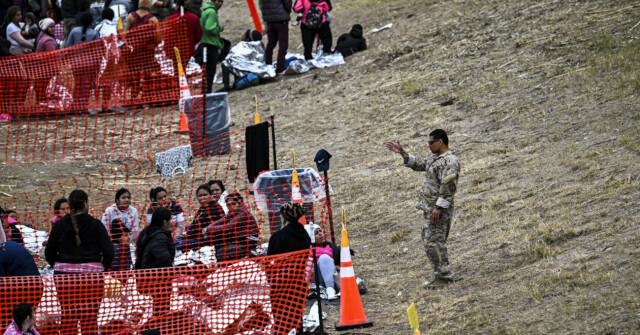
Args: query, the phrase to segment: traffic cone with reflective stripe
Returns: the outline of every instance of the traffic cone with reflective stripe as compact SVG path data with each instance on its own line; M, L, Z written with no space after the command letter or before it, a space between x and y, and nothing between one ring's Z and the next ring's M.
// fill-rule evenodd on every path
M340 321L335 323L336 330L340 331L349 329L370 327L373 326L373 321L368 320L364 311L354 271L349 248L349 243L346 229L342 229L341 236L340 269Z
M180 93L179 107L180 113L180 121L178 133L188 133L189 131L187 120L186 116L184 112L184 99L191 97L190 91L184 70L183 69L182 65L179 51L177 47L174 47L177 62L179 79Z

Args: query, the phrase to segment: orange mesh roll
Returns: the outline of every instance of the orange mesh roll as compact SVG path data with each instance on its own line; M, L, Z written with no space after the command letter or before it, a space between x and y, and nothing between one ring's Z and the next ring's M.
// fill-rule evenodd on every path
M305 273L305 267L310 256L307 250L275 256L253 258L232 262L220 262L209 267L205 265L104 273L47 275L39 277L8 277L0 279L3 296L0 305L2 311L1 320L5 327L12 317L8 313L18 302L25 301L31 303L36 311L37 327L41 334L79 334L91 334L99 332L103 334L130 334L156 328L162 334L237 334L250 331L259 334L286 334L292 329L300 326L309 279Z

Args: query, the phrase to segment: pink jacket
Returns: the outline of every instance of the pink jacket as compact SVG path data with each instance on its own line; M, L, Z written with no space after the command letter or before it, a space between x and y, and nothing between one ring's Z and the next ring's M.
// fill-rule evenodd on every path
M307 11L308 13L310 6L311 8L311 4L310 0L297 0L295 5L293 9L296 12L301 12L301 10L303 14L302 23L304 24L306 23ZM329 7L327 3L324 1L320 0L320 1L315 2L316 6L325 13L329 11ZM326 15L324 15L322 19L322 23L326 22Z
M54 38L51 36L43 32L40 32L39 39L36 48L35 52L40 52L47 51L56 50L58 46Z
M27 333L21 331L19 327L15 322L13 319L12 321L4 333L4 335L22 335ZM36 327L32 327L28 330L32 333L36 335L39 335L38 331L34 328Z

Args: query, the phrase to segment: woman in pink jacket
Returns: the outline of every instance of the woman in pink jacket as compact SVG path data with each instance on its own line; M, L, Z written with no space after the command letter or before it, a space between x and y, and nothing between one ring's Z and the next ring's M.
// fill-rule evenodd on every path
M298 0L294 7L294 11L302 14L301 35L304 48L304 55L306 60L312 59L311 51L316 35L320 38L323 48L323 53L327 54L331 53L332 41L332 35L329 23L327 20L327 15L330 9L329 4L324 0Z
M41 30L39 34L36 39L35 48L35 52L50 51L58 49L58 45L54 37L55 29L55 22L50 18L45 18L39 22L39 26Z

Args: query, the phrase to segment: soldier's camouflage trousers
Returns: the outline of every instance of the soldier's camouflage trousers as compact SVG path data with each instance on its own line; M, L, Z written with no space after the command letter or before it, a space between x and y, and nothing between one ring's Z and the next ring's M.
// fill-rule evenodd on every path
M440 278L445 279L450 277L451 275L447 253L447 245L446 243L453 215L453 208L442 209L440 219L436 222L431 222L430 217L433 207L425 211L423 215L424 219L422 230L422 240L427 256L434 268L435 278Z

